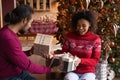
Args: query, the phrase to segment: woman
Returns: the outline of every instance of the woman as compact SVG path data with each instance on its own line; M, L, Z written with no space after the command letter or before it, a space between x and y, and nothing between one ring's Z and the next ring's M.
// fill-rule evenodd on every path
M64 42L62 48L62 53L65 52L70 52L73 56L77 56L78 58L78 60L76 62L77 67L75 71L67 73L67 75L66 75L64 80L95 80L95 67L96 65L99 61L101 49L101 40L99 36L93 33L93 32L96 28L95 25L96 21L94 15L92 11L81 11L83 12L79 12L73 16L72 20L73 32L67 34L64 40ZM55 53L61 53L57 51L56 51Z

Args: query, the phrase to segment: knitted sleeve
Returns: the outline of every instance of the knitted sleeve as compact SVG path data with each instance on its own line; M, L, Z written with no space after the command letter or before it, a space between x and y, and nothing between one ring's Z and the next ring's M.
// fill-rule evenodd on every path
M65 52L69 52L69 41L67 37L63 39L65 40L64 41L62 47L62 53Z

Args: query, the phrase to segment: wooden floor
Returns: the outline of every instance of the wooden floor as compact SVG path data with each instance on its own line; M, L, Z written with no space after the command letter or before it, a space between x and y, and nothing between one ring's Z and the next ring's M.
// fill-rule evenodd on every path
M37 55L32 55L30 58L32 61L36 63L41 65L45 65L46 64L45 61L46 63L45 59ZM22 41L22 46L26 49L32 46L34 41L33 42L32 38L29 40L22 40L21 43ZM30 74L33 76L38 80L48 80L45 74ZM116 78L113 80L120 80L120 78ZM55 78L55 80L56 80L56 79Z
M116 78L113 80L120 80L120 78Z

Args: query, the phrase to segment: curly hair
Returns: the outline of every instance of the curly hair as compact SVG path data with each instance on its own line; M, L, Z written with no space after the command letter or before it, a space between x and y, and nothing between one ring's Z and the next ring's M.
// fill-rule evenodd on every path
M97 26L97 16L95 12L91 11L82 11L80 12L79 12L74 15L73 14L72 21L72 27L73 31L76 31L77 27L77 24L79 20L84 19L88 21L91 25L89 29L91 32L96 32Z

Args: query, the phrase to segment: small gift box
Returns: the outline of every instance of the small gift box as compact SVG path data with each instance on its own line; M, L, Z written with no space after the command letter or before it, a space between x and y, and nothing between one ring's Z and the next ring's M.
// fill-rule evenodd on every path
M53 36L49 35L41 34L37 34L37 35L34 42L34 54L38 54L39 55L47 53L50 53L51 49L52 42L53 38Z
M68 53L64 53L66 54L61 54L54 56L53 61L52 59L50 67L53 67L61 65L61 71L65 72L69 72L75 70L76 68L75 64L75 60L76 60L74 56L73 56Z

